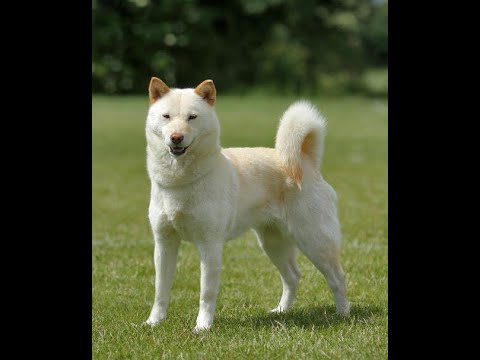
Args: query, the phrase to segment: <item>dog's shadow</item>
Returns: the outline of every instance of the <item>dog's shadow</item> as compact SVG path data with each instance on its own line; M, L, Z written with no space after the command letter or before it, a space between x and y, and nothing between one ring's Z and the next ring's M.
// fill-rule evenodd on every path
M226 323L233 322L242 327L255 328L278 327L293 328L291 327L308 328L327 328L339 326L346 324L352 324L368 322L370 318L385 315L386 310L378 306L370 305L352 305L349 318L336 314L335 306L326 306L308 307L292 309L282 314L270 313L255 314L243 317L240 319L232 317L228 317L218 320L226 325Z

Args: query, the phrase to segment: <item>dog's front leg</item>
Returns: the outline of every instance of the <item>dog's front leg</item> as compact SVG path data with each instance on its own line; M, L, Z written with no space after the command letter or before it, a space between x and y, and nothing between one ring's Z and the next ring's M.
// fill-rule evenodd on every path
M197 245L200 254L201 276L201 287L199 311L194 332L197 332L209 329L213 322L219 288L221 272L222 261L223 243L207 243L203 242Z
M166 317L167 310L170 298L170 292L172 285L175 272L177 255L180 242L178 239L159 239L156 235L154 255L155 271L155 297L153 306L149 317L146 323L150 325L155 325Z

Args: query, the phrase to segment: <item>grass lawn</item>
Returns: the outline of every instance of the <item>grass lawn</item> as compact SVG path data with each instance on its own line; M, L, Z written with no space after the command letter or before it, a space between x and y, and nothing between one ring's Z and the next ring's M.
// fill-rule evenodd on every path
M387 128L387 100L353 97L311 99L329 119L322 173L327 181L336 189L339 200L339 212L343 233L342 263L347 276L348 295L352 305L350 319L343 319L336 315L333 297L323 277L303 255L298 258L302 275L295 303L291 311L283 315L271 315L267 312L277 305L281 292L281 284L278 272L259 248L253 233L249 232L225 245L221 288L214 325L209 332L198 335L192 333L198 309L199 287L199 259L193 243L181 244L167 321L154 328L140 325L148 318L154 295L153 241L147 218L150 185L146 171L144 125L148 104L148 97L107 97L93 96L92 101L92 168L93 172L92 201L92 263L92 341L93 359L157 359L161 358L220 359L386 359L388 342L387 223ZM222 146L273 146L278 119L294 98L218 96L216 108L222 127Z

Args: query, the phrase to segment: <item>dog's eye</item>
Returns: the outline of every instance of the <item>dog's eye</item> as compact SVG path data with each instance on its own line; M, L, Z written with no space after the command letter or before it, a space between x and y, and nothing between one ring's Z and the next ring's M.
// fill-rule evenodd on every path
M189 116L188 120L192 120L198 117L196 116L198 115L193 114Z
M163 117L167 119L171 118L170 117L170 115L168 114L163 114Z

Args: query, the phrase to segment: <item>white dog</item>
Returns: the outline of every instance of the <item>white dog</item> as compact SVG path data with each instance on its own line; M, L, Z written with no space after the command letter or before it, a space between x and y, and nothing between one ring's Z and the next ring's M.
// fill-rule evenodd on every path
M238 236L248 229L253 229L262 248L280 272L283 288L280 302L273 312L283 312L292 305L300 276L296 258L297 246L324 275L334 296L338 314L349 315L349 303L346 297L345 276L339 261L341 234L337 215L335 190L322 178L319 170L322 157L326 122L313 105L304 101L292 104L280 119L275 148L221 148L219 122L215 112L216 90L212 80L206 80L193 89L171 89L160 79L153 77L149 86L150 106L146 123L147 155L148 174L151 180L151 199L149 209L149 217L155 240L154 260L156 273L154 304L146 324L155 325L166 317L175 270L177 253L181 240L192 241L200 252L201 286L199 311L194 332L210 328L213 322L219 288L224 242Z

